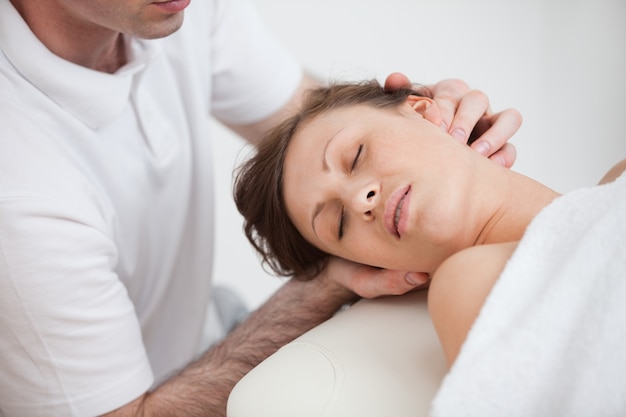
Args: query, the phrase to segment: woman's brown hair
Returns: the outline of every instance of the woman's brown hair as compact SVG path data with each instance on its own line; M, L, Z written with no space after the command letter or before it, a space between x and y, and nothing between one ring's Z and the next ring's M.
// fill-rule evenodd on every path
M396 107L405 102L409 95L428 96L427 90L423 87L386 91L375 79L363 82L335 84L310 90L305 97L300 112L288 118L265 135L255 155L242 164L236 171L234 185L234 197L237 208L244 218L244 231L247 238L259 253L264 264L268 266L278 275L309 279L318 274L325 265L329 255L314 246L304 239L289 219L284 201L282 188L284 163L286 151L292 138L303 123L330 110L358 104L366 104L381 108Z

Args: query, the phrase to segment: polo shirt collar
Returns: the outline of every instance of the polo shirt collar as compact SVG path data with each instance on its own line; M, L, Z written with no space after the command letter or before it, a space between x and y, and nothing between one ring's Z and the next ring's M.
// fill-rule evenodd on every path
M38 39L8 0L0 0L0 48L17 72L32 85L65 110L93 129L99 129L111 122L121 113L128 102L134 76L142 72L148 64L160 51L160 43L156 41L146 41L135 39L126 42L129 55L129 62L114 74L103 73L74 64L59 57L47 49Z

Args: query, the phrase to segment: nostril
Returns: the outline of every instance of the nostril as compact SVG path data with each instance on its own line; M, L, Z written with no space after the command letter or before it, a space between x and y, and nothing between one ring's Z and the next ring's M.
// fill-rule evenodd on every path
M375 194L375 192L374 191L370 191L367 195L367 197L368 199L374 196Z

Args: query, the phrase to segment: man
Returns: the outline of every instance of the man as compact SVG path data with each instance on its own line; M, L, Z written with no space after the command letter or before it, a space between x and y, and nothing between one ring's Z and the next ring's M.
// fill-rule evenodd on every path
M213 243L210 141L206 120L211 114L248 140L256 141L297 102L306 88L316 83L268 35L247 3L239 0L188 1L102 0L0 0L0 279L0 410L5 416L56 415L200 415L223 416L230 388L248 371L283 344L330 317L342 305L360 296L404 293L425 281L420 273L378 272L336 261L314 281L291 280L222 341L198 357L207 309L211 307L211 250ZM509 167L514 159L514 148L504 144L520 123L512 113L490 114L485 97L455 80L432 86L446 116L437 122L466 141L477 121L492 127L479 140L491 150L502 149L491 156ZM389 89L409 82L403 75L388 78Z

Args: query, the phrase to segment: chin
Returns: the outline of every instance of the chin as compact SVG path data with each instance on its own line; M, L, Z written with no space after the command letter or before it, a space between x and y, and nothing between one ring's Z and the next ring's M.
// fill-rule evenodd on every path
M184 20L183 17L183 12L169 17L165 20L155 23L146 24L134 32L133 35L142 39L157 39L166 37L178 31L182 26Z

